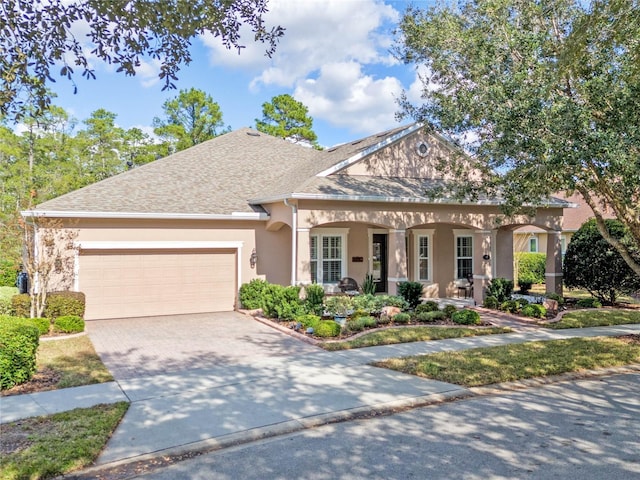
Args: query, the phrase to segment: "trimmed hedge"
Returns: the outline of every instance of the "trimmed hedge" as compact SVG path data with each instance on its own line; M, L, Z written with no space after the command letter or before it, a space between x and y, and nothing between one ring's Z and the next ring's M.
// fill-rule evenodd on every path
M18 294L18 290L16 287L4 286L0 286L0 315L13 315L12 298L14 295Z
M19 268L18 264L12 260L8 259L0 259L0 286L14 287L16 284L17 275Z
M317 315L321 315L324 309L323 304L325 294L323 286L318 284L313 283L304 287L306 295L304 303L305 309L307 312L312 313Z
M303 312L302 304L299 298L300 287L294 286L285 287L277 284L268 284L263 291L261 307L265 316L269 318L276 318L286 320L290 320L294 319Z
M66 291L48 292L45 308L43 314L46 317L52 319L63 316L77 316L81 318L84 318L86 300L84 293L80 292Z
M602 303L597 299L592 297L588 298L584 298L580 299L576 302L576 306L578 307L585 308L598 308L602 307Z
M420 304L420 300L422 296L423 290L423 285L419 282L406 281L398 283L398 292L401 297L409 304L409 308L413 309Z
M519 252L515 254L518 269L517 276L518 279L523 278L529 279L534 283L545 283L546 259L546 254L542 253Z
M428 323L443 320L448 317L444 311L424 311L417 314L415 317L417 321Z
M253 279L248 283L242 284L239 291L239 299L241 304L244 309L253 310L258 309L262 307L262 299L263 293L268 283L267 281L260 279Z
M406 324L410 322L411 318L411 316L407 313L399 313L393 316L393 322L399 324Z
M523 316L537 318L542 318L546 317L547 310L542 305L536 304L526 304L522 309L521 313Z
M35 325L38 328L40 335L45 335L49 333L51 326L51 320L48 318L31 318L33 319L28 319L26 320L31 320Z
M39 332L34 322L28 319L24 319L4 316L0 318L0 361L0 390L4 390L25 382L31 379L36 370L36 354L39 343Z
M442 310L445 314L446 318L451 319L453 314L458 311L458 309L455 305L449 304L448 304L444 306Z
M439 310L439 306L437 302L435 301L429 300L431 301L426 301L425 303L418 305L415 308L415 313L417 314L421 313L437 311Z
M30 295L25 293L26 294L19 294L15 295L11 298L12 312L14 316L26 318L30 317L30 311L31 299Z
M69 315L67 316L63 316L57 317L54 321L54 330L58 332L67 333L76 333L83 332L85 328L85 323L83 319L78 316Z
M464 309L458 311L453 314L451 318L454 323L464 325L477 325L481 324L480 314L476 310Z

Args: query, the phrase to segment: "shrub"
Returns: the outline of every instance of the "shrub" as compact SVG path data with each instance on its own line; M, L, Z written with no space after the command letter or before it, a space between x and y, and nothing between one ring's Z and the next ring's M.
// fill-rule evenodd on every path
M356 320L350 320L345 323L343 328L342 331L346 333L350 333L359 332L365 329L364 325Z
M541 305L537 304L528 304L523 307L521 313L523 316L537 318L542 318L546 317L547 310Z
M308 328L310 327L316 329L320 323L322 319L318 316L313 314L306 314L304 315L300 315L295 318L296 321L302 324L303 327Z
M85 307L85 296L83 292L63 291L58 292L51 292L47 294L46 305L43 314L46 318L54 319L61 316L73 316L84 317Z
M315 329L315 334L320 337L336 337L340 335L341 330L341 326L337 322L330 320L324 320L319 322L318 326Z
M447 317L444 311L423 311L425 312L418 313L415 317L417 321L428 323L443 320Z
M481 321L480 316L477 311L469 309L463 309L454 313L451 318L454 323L464 325L480 325Z
M34 322L24 319L5 316L0 318L0 354L0 390L8 389L31 379L36 370L36 353L39 343L39 332Z
M411 318L410 314L404 313L399 313L393 316L393 322L399 324L406 324L410 322Z
M414 309L417 314L420 313L437 311L439 310L439 306L437 302L433 301L428 301L424 303L419 305Z
M325 294L323 286L315 283L306 286L305 289L306 294L306 298L304 302L305 310L310 313L321 315L323 312L323 303Z
M409 308L413 309L420 304L420 300L422 296L423 291L423 287L422 283L418 282L413 282L408 281L404 282L400 282L398 285L398 292L401 297L409 304Z
M513 292L513 281L505 278L493 278L490 282L487 288L487 296L492 296L496 298L499 304L501 304L506 301L510 299Z
M494 296L487 296L484 301L484 307L490 309L498 309L499 305L500 305L496 297Z
M375 328L377 325L377 319L371 316L362 316L357 319L358 322L362 324L364 328Z
M570 288L580 288L585 289L596 296L600 302L614 304L619 294L632 294L640 289L640 279L624 260L618 251L608 242L604 239L598 229L594 218L583 224L573 236L568 246L563 265L564 285ZM610 235L622 243L630 242L630 237L624 225L619 220L606 219L605 225Z
M366 313L371 313L379 310L380 308L376 299L377 297L372 294L363 294L365 295L354 296L351 300L351 305L354 310L368 312Z
M528 274L521 274L518 278L518 286L522 295L528 293L532 286L536 282L532 275Z
M31 299L29 294L17 294L19 295L14 295L11 299L12 312L14 316L26 318L30 317L30 313Z
M381 309L386 306L393 306L405 310L408 308L408 304L404 298L400 296L382 295L377 296L373 296L377 306L376 311L382 310Z
M393 320L387 315L381 315L377 317L376 318L376 323L382 325L388 325Z
M326 298L324 303L326 311L331 315L335 317L345 317L354 310L354 301L353 299L358 297L353 297L345 295L337 295Z
M19 265L12 260L6 259L0 259L0 287L4 286L11 287L16 287L17 274L19 269Z
M520 252L515 254L515 258L517 266L517 278L530 278L533 283L545 283L546 261L546 255L543 253Z
M300 288L295 286L290 286L286 287L275 284L268 284L264 289L262 297L262 304L263 314L270 318L275 318L287 320L292 320L302 313L302 306L299 297L299 292Z
M49 333L51 326L51 320L48 318L33 318L31 319L30 319L38 329L40 335L45 335Z
M576 306L583 308L598 308L602 307L602 303L597 299L592 297L590 298L586 298L580 299L576 302Z
M54 321L54 331L65 333L78 333L84 331L85 323L83 319L78 316L72 315L64 316L57 317Z
M12 315L13 313L12 300L11 300L14 295L18 294L18 290L16 287L4 286L0 286L0 315Z
M248 283L242 284L239 291L239 299L241 304L244 309L254 310L262 307L262 298L265 288L268 284L267 281L260 279L253 279Z
M500 310L510 313L514 314L519 313L522 307L522 303L518 300L507 300L500 305Z
M458 310L456 306L451 304L449 304L444 306L442 310L446 317L450 319L454 313Z

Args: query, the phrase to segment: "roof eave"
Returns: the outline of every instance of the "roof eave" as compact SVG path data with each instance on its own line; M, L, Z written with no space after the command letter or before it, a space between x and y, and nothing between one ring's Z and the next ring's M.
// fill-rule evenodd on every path
M386 196L364 195L338 195L316 194L292 193L293 194L280 195L249 200L249 204L256 205L279 202L286 200L313 200L344 201L378 203L408 203L431 204L458 205L481 205L498 206L502 204L499 200L481 200L472 202L449 199L429 199L422 197L400 197Z
M178 213L155 213L133 212L106 212L72 211L36 210L27 210L20 213L25 218L74 218L97 219L135 219L166 220L241 220L264 221L269 220L270 216L264 212L233 212L230 214L200 214Z

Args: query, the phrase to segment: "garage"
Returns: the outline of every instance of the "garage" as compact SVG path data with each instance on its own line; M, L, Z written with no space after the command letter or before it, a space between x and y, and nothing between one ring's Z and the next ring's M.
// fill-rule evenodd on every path
M234 310L237 287L237 250L233 249L82 249L79 255L78 289L86 294L86 309L85 316L86 320L227 311Z

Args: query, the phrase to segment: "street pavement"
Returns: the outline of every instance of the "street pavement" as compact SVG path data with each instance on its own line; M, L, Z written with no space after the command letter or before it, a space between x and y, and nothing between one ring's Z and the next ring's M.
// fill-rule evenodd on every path
M258 480L303 478L307 480L338 479L342 480L441 479L526 479L627 480L640 477L640 400L637 394L640 387L640 374L627 374L571 381L492 396L475 397L460 401L411 410L393 415L328 425L209 453L131 477L140 480L236 480Z
M130 408L93 468L86 471L87 475L128 464L157 458L211 450L306 429L333 422L416 407L477 394L459 386L416 377L369 366L369 362L395 357L540 340L595 336L615 336L640 332L640 325L563 330L525 328L509 334L394 345L336 352L328 352L306 345L304 352L292 355L259 355L254 358L238 358L218 364L208 363L205 368L170 369L168 373L134 376L128 371L114 382L100 385L0 398L0 423L36 415L89 406L91 397L95 403L107 403L123 399L131 402Z

